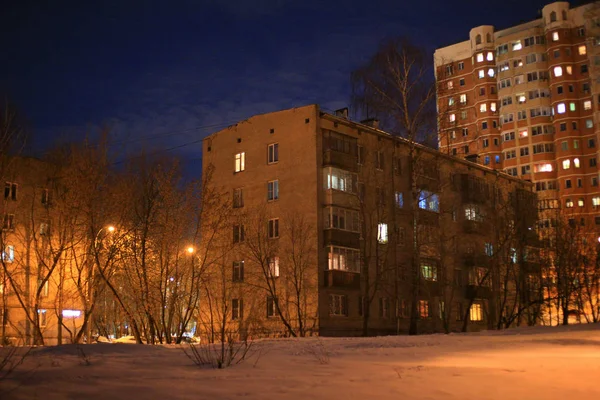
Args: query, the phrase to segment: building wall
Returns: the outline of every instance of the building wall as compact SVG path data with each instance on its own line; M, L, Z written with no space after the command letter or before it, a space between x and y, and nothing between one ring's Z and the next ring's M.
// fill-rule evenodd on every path
M41 161L31 158L20 157L8 159L3 165L2 174L5 184L5 191L1 201L3 224L0 242L4 250L0 268L0 306L5 314L0 333L4 341L15 343L38 343L32 321L37 312L44 344L55 344L69 341L69 330L76 332L83 320L82 309L76 287L70 279L72 265L66 255L57 263L50 274L47 269L53 265L51 258L52 251L60 246L52 232L52 223L55 217L51 202L51 184L49 179L52 173L52 166ZM39 278L48 276L47 283ZM7 222L10 215L12 220L12 226ZM63 324L58 323L61 317ZM69 310L64 315L63 310Z
M335 115L324 113L315 105L256 116L214 134L204 140L204 171L213 166L213 181L224 193L232 193L235 188L244 187L244 206L233 210L235 224L252 220L253 210L265 210L268 216L279 216L281 227L290 215L304 215L312 224L316 261L308 279L317 282L308 298L317 300L313 311L317 321L314 332L329 336L362 335L365 310L364 295L371 296L369 334L407 333L409 324L410 276L412 252L411 168L417 168L419 189L439 196L440 209L436 211L418 210L418 234L422 261L436 266L440 278L422 282L418 298L428 306L428 315L419 319L419 332L444 332L441 316L441 301L448 311L456 309L447 329L453 331L462 329L463 322L456 317L459 302L463 313L473 295L486 316L480 321L470 321L469 329L481 329L492 323L495 304L491 294L497 287L480 290L468 280L474 268L483 265L485 243L492 240L494 228L484 223L465 221L466 208L475 205L492 213L495 194L502 193L505 198L518 190L527 191L531 189L528 183L484 167L419 146L417 150L421 155L417 167L410 163L408 142L395 138L371 125L351 121L343 110ZM248 277L240 287L254 287L240 295L246 296L245 304L250 304L241 321L229 321L261 334L286 333L277 318L265 318L265 303L255 300L265 298L267 292L251 276L259 267L248 255L247 243L232 246L231 257L224 262L245 258ZM274 202L266 202L266 181L279 178L280 198ZM279 162L273 165L266 163L268 144L279 143ZM235 154L245 152L245 171L234 173ZM487 188L481 196L469 194L468 187L474 183ZM381 276L377 289L366 292L367 276L371 284ZM379 243L381 224L386 224L386 243ZM278 250L285 248L286 236L281 234ZM283 265L284 255L280 253L282 281L287 266ZM352 260L352 254L358 253L362 264ZM252 329L244 320L253 319Z

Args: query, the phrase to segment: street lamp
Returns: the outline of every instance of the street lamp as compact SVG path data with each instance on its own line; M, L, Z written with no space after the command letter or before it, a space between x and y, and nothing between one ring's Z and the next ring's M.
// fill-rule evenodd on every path
M192 254L195 252L195 248L192 246L190 246L186 249L187 253ZM599 239L600 241L600 238Z

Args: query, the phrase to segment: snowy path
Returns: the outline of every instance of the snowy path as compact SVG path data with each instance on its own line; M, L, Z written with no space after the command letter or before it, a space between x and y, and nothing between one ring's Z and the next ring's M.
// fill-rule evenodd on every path
M99 344L82 347L90 360L90 365L83 365L75 346L37 349L10 381L0 383L0 387L5 390L19 386L8 393L0 393L0 399L237 399L412 399L600 399L600 325L564 328L538 328L464 335L432 335L413 337L290 339L276 341L268 340L255 342L256 349L260 349L261 357L256 363L254 359L225 370L201 369L193 365L178 347L117 344ZM319 358L329 358L323 364Z

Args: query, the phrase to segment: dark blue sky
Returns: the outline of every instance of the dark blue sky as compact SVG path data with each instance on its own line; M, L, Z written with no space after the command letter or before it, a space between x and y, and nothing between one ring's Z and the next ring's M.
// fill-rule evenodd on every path
M77 137L104 125L110 126L116 143L126 142L129 149L172 147L192 142L226 125L256 114L316 102L329 109L345 107L350 99L349 72L373 53L378 43L387 36L408 35L431 50L468 38L469 28L486 23L501 28L538 17L538 11L550 1L537 0L479 1L338 0L169 0L37 1L19 0L2 10L0 44L0 93L9 95L30 123L38 150L46 147L59 137ZM179 147L176 151L190 161L199 157L200 144Z

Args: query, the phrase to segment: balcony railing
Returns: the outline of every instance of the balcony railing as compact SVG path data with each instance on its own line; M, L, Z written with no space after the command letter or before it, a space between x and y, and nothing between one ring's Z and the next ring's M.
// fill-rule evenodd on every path
M352 272L340 270L325 270L324 273L324 283L325 287L338 287L352 289L360 289L360 274Z

